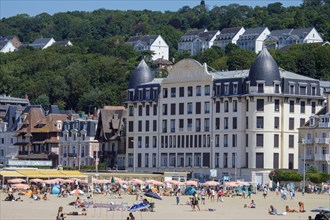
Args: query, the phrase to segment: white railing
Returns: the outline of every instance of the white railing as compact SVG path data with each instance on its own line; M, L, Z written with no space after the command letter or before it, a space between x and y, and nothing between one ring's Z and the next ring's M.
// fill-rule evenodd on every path
M326 161L329 156L329 154L315 154L315 161Z
M321 144L329 144L330 139L328 138L316 138L315 141L316 143Z
M313 144L313 139L305 139L305 144Z
M330 123L328 122L320 122L319 125L319 127L328 128L330 127Z

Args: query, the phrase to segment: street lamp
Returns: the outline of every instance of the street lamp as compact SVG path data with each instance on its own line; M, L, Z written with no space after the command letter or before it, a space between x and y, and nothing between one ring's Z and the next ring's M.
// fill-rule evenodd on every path
M305 145L305 140L303 137L302 141L303 147L303 155L304 153L303 162L303 188L302 192L303 196L305 192L305 188L306 172L306 163L305 165L306 157L305 151L306 143Z
M133 140L130 141L133 143L133 171L135 174L135 141Z

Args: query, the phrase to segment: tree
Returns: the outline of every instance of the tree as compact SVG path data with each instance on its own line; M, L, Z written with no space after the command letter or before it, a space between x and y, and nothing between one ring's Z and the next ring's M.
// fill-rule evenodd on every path
M43 95L38 96L36 100L32 103L35 105L40 105L46 110L48 110L50 105L49 98L46 94L41 94Z

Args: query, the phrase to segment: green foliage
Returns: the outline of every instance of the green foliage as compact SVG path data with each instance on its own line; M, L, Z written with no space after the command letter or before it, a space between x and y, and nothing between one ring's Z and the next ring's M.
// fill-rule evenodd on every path
M271 172L270 172L269 176L270 180L272 180L277 183L278 182L285 181L289 181L298 182L302 180L302 175L297 172L298 171L288 170L282 170L276 169Z
M220 48L213 47L192 57L186 52L177 52L177 46L181 36L190 29L197 29L206 28L210 30L220 30L226 27L244 26L245 28L260 27L268 27L274 29L315 27L322 34L323 40L330 40L330 0L304 0L302 5L298 6L285 8L281 3L277 2L262 7L258 6L252 7L236 4L231 4L227 6L216 6L211 9L202 4L192 8L185 6L175 12L167 11L163 12L146 10L140 11L126 11L99 9L92 12L75 11L51 15L44 13L34 16L23 14L1 19L0 26L0 33L4 36L17 35L23 43L30 43L40 37L53 37L56 41L68 39L76 46L69 47L53 46L43 50L35 50L30 47L26 47L14 53L0 54L0 93L18 97L29 96L31 103L37 103L46 106L50 104L58 104L61 109L87 110L91 107L102 107L106 105L121 105L125 99L125 91L130 75L140 59L151 55L149 51L141 53L135 51L133 47L124 43L129 37L143 34L156 35L160 34L170 47L170 60L176 62L184 58L194 58L200 62L208 65L217 70L232 70L249 68L256 55L252 52L239 49L237 45L229 44L223 52ZM300 74L324 80L330 80L330 47L313 44L292 46L288 51L278 50L271 52L281 68ZM157 75L163 77L167 75L165 71Z
M306 174L307 179L311 182L315 184L320 184L326 182L330 179L330 176L328 174L324 173L318 172L315 166L311 166L308 170Z

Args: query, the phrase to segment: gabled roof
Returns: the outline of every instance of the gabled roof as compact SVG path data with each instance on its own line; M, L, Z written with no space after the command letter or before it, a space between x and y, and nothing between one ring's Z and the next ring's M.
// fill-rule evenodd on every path
M267 28L265 27L257 27L259 28L254 28L246 29L246 30L242 35L242 36L251 35L259 35Z
M161 35L143 35L145 36L140 36L130 37L128 41L126 43L134 44L139 42L147 46L149 46L153 44L153 42Z
M201 34L199 33L207 32L207 29L198 29L196 30L191 30L185 33L183 36L195 36Z
M34 48L43 48L48 42L52 40L52 38L39 38L37 39L32 43L28 46L30 46Z
M240 31L243 27L241 26L239 27L225 28L222 29L220 33L221 34L234 34L234 35Z
M214 36L214 35L218 33L218 31L209 31L205 32L202 32L198 34L198 36L206 41L210 41Z
M63 40L65 41L58 41L53 44L53 45L64 46L69 45L67 44L72 43L68 40Z
M1 50L11 41L2 40L0 40L0 50Z
M126 112L124 108L125 107L118 106L112 107L114 106L109 106L105 109L103 109L100 111L97 130L96 132L95 139L100 140L108 141L117 139L120 135L124 125L123 120L124 117L126 117ZM117 109L115 110L108 110L110 109Z

